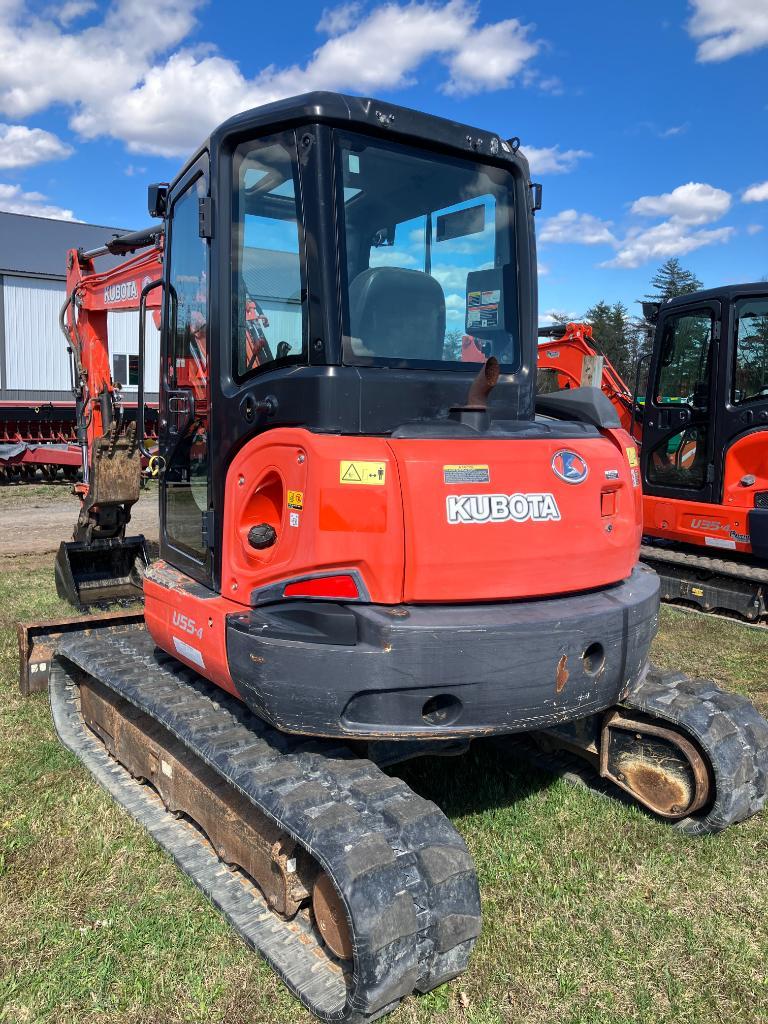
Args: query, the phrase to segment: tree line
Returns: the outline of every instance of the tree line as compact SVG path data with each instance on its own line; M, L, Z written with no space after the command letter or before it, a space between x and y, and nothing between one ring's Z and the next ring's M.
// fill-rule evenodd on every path
M644 318L632 316L625 304L619 301L612 304L601 300L588 309L581 319L592 326L594 340L599 351L607 357L625 381L631 385L638 359L649 351L653 341L653 328ZM693 272L684 268L677 257L672 257L659 267L651 281L651 292L643 298L649 301L661 302L680 295L691 293L702 289L702 283ZM556 312L552 314L556 322L565 323L574 318Z

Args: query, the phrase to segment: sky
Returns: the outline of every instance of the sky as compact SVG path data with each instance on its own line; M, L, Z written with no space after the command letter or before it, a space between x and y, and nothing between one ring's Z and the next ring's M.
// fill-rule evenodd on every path
M182 0L67 0L58 4L0 0L0 209L134 229L146 225L146 184L170 179L215 125L240 110L313 89L331 89L375 97L464 122L506 138L517 135L543 190L544 207L537 215L540 319L546 323L554 310L576 318L598 300L625 302L634 314L659 263L675 255L708 286L768 278L768 0L500 0L321 4L300 0L285 4Z

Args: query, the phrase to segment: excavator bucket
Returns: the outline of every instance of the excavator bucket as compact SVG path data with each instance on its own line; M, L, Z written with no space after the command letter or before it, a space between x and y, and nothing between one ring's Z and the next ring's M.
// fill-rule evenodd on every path
M145 538L140 535L132 537L101 539L88 543L80 541L62 542L57 553L55 564L56 589L59 596L79 609L122 601L140 600L142 596L144 571L150 562Z

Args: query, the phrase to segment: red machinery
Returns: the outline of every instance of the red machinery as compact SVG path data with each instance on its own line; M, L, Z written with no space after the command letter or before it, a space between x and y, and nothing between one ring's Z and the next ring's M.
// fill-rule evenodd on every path
M112 380L108 341L108 311L153 309L159 325L158 293L147 288L162 273L162 232L155 228L118 237L93 251L70 250L67 263L67 299L59 316L71 358L78 441L81 453L82 481L73 487L82 502L71 542L61 543L56 561L57 588L78 604L134 597L140 589L142 573L149 561L144 537L125 537L131 509L141 491L142 453L137 442L137 422L127 422L120 387ZM142 249L115 269L98 274L94 261L106 253L127 255ZM138 386L143 397L143 381Z
M746 700L702 681L656 671L647 662L658 619L658 579L638 563L642 504L633 444L610 401L594 387L536 396L535 190L517 147L497 135L370 99L319 92L239 114L217 129L169 185L150 189L150 216L164 218L162 275L156 233L144 235L149 252L125 265L120 283L94 272L92 254L73 254L67 318L89 459L78 528L84 544L123 547L143 439L143 331L139 341L138 430L119 431L120 405L106 359L106 303L140 301L163 293L159 393L159 557L145 570L143 615L22 631L22 663L39 682L49 677L53 717L61 739L176 859L318 1018L331 1024L366 1024L383 1016L411 991L427 992L465 969L481 924L477 875L464 841L439 809L380 768L419 754L455 753L483 736L532 733L543 748L572 750L643 806L692 834L719 830L760 810L768 788L768 726ZM431 270L431 255L465 283L467 321L488 351L480 367L466 367L451 344L445 291ZM282 295L285 339L270 347L256 297ZM423 263L393 244L412 237L424 238Z
M643 480L643 560L654 567L662 579L662 598L696 604L704 610L721 609L753 621L768 614L768 287L763 283L730 286L682 296L649 311L656 321L646 397L640 405L607 359L597 352L589 324L572 324L548 330L549 337L539 342L538 369L554 372L559 389L594 381L613 403L624 426L642 446L639 461L633 471Z
M557 390L568 389L584 386L598 386L614 404L624 428L629 433L636 437L637 420L632 393L608 358L598 352L592 339L592 325L580 322L569 322L563 327L539 329L538 370L550 370L555 376Z

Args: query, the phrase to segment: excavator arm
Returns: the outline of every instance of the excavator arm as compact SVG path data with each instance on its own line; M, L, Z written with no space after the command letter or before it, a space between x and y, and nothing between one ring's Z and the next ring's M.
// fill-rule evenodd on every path
M591 324L577 322L571 322L564 326L539 330L538 369L552 371L555 375L555 391L585 386L599 387L615 407L623 428L637 438L640 416L630 389L607 357L598 351L593 340Z
M139 310L144 287L161 276L162 230L154 228L117 237L92 251L70 250L67 260L67 297L59 319L70 353L78 439L82 454L82 481L73 487L81 503L72 541L61 543L55 564L58 594L78 606L138 597L143 569L148 563L145 539L141 536L126 538L132 507L139 498L142 464L136 423L124 420L120 384L114 381L111 371L108 330L109 312ZM129 257L117 266L99 273L96 261L108 254ZM145 294L144 304L159 319L160 289Z

